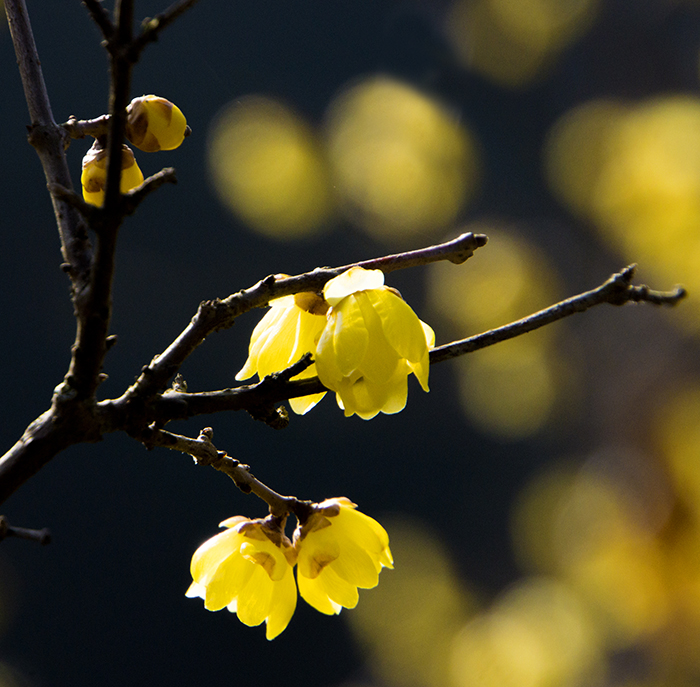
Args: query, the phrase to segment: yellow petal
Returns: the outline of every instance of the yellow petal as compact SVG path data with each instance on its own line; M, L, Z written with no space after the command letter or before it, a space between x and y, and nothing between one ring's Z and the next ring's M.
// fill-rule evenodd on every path
M284 579L274 585L271 603L270 613L267 619L266 638L271 641L282 632L288 625L295 611L297 600L297 590L291 566L285 575Z
M321 586L317 578L312 579L299 575L298 580L299 593L306 602L318 611L327 615L339 614L342 609L341 605L331 600Z
M365 356L369 341L369 334L360 305L354 296L349 296L341 302L335 311L335 326L333 330L333 349L337 366L343 376L348 376L357 369Z
M241 592L246 586L251 576L255 571L255 566L235 552L218 566L214 574L209 580L206 585L205 608L211 611L217 611L229 605Z
M357 605L359 598L357 587L339 577L332 567L327 567L317 579L320 587L330 600L346 608L353 608Z
M243 536L234 530L230 529L216 535L205 542L193 553L190 569L193 580L205 586L220 564L233 553L237 553L243 541Z
M323 291L325 300L332 306L336 305L344 298L352 294L363 290L380 288L384 283L384 274L379 270L366 270L360 267L353 267L328 282L325 286Z
M367 292L367 296L381 320L384 334L387 340L400 356L414 362L421 360L427 348L426 335L420 320L415 313L405 301L388 289L379 289L374 291Z
M249 626L256 626L262 623L268 616L270 607L274 582L270 578L262 567L254 564L254 570L247 583L238 595L236 612L240 621Z

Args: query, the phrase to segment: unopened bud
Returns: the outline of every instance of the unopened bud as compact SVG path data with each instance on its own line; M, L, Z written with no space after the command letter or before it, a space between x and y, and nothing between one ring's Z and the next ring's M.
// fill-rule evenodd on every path
M82 167L81 183L83 190L83 196L86 202L99 207L103 205L107 171L107 150L96 141L83 158ZM128 146L122 145L122 151L121 162L122 170L120 186L120 192L123 194L140 185L144 179L143 175L135 160L133 152Z
M190 130L180 109L170 101L154 95L145 95L132 100L127 109L126 137L139 149L146 152L156 152L162 150L171 150L179 147Z

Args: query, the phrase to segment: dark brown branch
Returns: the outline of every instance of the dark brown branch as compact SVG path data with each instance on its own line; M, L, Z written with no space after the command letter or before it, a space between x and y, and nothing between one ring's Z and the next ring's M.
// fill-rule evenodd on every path
M100 30L106 42L112 40L115 29L108 12L104 8L100 0L83 0L83 4L86 8L91 17Z
M294 497L283 496L265 485L251 474L250 467L227 455L225 451L217 450L212 441L214 431L210 428L203 429L197 439L192 438L151 427L139 438L147 448L159 446L191 455L199 465L211 466L229 476L239 489L245 493L253 493L267 503L272 515L282 518L291 513L301 516L309 512L309 502L300 501Z
M629 302L646 302L657 305L673 306L686 296L685 289L678 287L670 292L653 291L647 286L632 286L631 282L637 265L631 265L612 276L600 287L568 299L520 320L490 331L433 349L430 355L431 364L437 363L469 353L521 335L577 313L583 312L602 303L607 303L619 306Z
M137 187L122 196L122 211L125 215L129 215L133 214L146 197L167 183L173 184L177 184L176 171L173 167L163 169L155 174L148 177Z
M90 136L97 138L101 136L107 136L110 118L110 115L102 115L96 118L88 120L78 120L75 116L71 115L67 121L61 125L67 134L72 139L81 139Z
M200 0L181 0L175 2L163 12L152 18L145 19L142 23L141 32L133 42L131 48L134 58L137 59L140 53L148 43L157 41L161 31L173 22L184 13L194 6Z
M29 128L29 141L35 148L40 159L48 185L56 184L72 190L72 182L65 154L67 139L66 132L54 120L37 50L24 0L8 0L4 3L32 125ZM67 270L71 279L75 298L79 300L88 283L92 256L92 250L83 218L68 202L52 194L52 202L61 242L61 248L64 260L71 268Z
M630 302L645 302L656 305L674 306L686 295L685 290L679 287L669 292L654 291L645 286L634 286L630 284L636 266L630 266L611 277L599 287L568 299L527 317L499 328L465 339L434 348L430 352L430 363L436 364L495 344L521 335L606 302L618 306ZM150 407L151 419L186 419L202 414L210 414L225 411L251 410L271 408L287 399L320 393L327 390L317 377L300 380L288 381L305 368L307 360L303 359L286 370L267 377L258 383L216 391L196 393L184 393L170 390L155 400ZM300 362L304 367L299 369Z
M50 531L46 528L39 530L13 526L9 524L4 516L0 516L0 542L8 537L15 537L35 541L41 545L48 545L51 541L51 536Z
M132 397L136 395L146 397L164 390L170 378L177 372L184 361L212 332L230 327L238 316L255 308L264 307L272 299L304 291L320 291L326 282L357 264L366 269L379 269L387 273L396 270L443 260L462 263L478 248L486 245L487 237L480 234L466 233L451 241L417 250L351 264L336 268L318 268L310 272L292 277L280 278L271 275L249 288L232 295L225 299L202 302L196 314L188 326L171 345L145 368L135 384L127 391L127 395Z

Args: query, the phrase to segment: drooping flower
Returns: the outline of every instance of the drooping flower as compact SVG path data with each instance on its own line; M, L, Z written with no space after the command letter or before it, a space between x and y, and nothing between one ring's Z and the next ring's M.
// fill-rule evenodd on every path
M249 626L256 626L266 621L266 639L271 640L286 628L296 608L297 590L292 570L296 557L296 552L288 538L279 529L272 527L264 520L250 520L241 516L235 516L220 523L227 529L203 543L194 553L191 563L192 583L186 593L188 597L201 597L207 610L216 611L225 607L237 614L240 621Z
M145 95L133 99L127 107L127 119L125 135L136 147L145 152L156 152L162 150L171 150L180 146L188 132L186 119L181 110L171 102L161 97L153 95Z
M342 607L354 608L358 601L358 588L368 589L377 586L379 573L383 567L394 568L387 533L377 521L356 510L356 505L344 497L337 497L314 505L312 515L294 532L294 545L298 555L297 580L300 594L308 603L319 611L328 615L340 613Z
M82 165L81 183L85 202L99 207L103 205L106 184L107 170L107 149L102 147L101 143L96 140L83 158ZM132 150L124 144L122 148L120 192L124 194L140 185L145 179L136 161Z
M355 413L364 419L370 419L380 412L388 414L397 413L405 407L407 398L407 376L413 372L424 390L428 392L429 360L429 348L435 344L434 332L426 323L422 322L396 291L384 285L384 274L380 271L353 267L327 283L322 294L330 306L327 324L316 346L316 370L323 385L335 392L338 403L348 417Z
M251 336L248 359L236 376L236 380L245 380L257 373L260 379L268 375L285 369L300 359L304 354L315 351L317 341L326 323L327 304L317 293L303 292L298 294L284 297L271 301L269 310L255 328ZM326 392L288 400L292 410L298 414L305 414L322 399ZM316 366L313 364L292 379L303 379L316 376Z

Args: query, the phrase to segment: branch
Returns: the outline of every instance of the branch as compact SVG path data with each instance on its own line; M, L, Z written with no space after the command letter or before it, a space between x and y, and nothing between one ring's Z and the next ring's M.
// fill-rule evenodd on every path
M669 292L654 291L647 286L634 286L630 284L636 267L632 265L613 275L603 284L595 289L570 298L527 317L499 328L471 337L434 348L430 352L431 365L469 353L521 335L606 302L618 306L630 302L645 302L655 305L674 306L687 295L680 286ZM316 377L291 381L291 378L307 367L309 361L303 358L286 370L266 377L258 383L239 387L209 392L191 393L170 390L157 398L149 407L148 421L156 420L162 422L172 419L186 419L202 414L246 410L256 417L265 410L273 409L275 405L289 399L328 391Z
M46 528L39 530L13 526L10 526L5 517L0 515L0 542L8 537L15 537L35 541L41 545L48 545L51 541L51 536L50 531Z
M630 265L612 276L602 285L597 288L570 298L522 319L504 326L472 337L435 348L430 352L431 364L454 358L524 334L574 314L582 312L603 303L620 306L630 302L645 302L657 305L674 306L686 296L686 292L681 286L669 292L652 291L648 286L632 286L631 282L637 265Z
M225 451L217 450L212 442L213 431L210 427L202 430L198 438L194 439L151 427L138 438L148 449L159 446L191 455L198 465L207 465L229 476L238 488L245 493L253 493L267 503L272 515L282 518L291 512L298 516L309 514L309 502L300 501L294 497L283 496L265 485L251 474L250 467L227 455Z
M28 107L31 124L29 128L29 141L35 148L40 159L48 185L57 185L73 190L72 182L65 154L66 132L54 120L53 115L29 18L24 0L8 0L4 3ZM52 194L51 197L60 238L63 259L69 266L68 273L71 279L75 298L79 298L87 287L92 259L92 250L83 219L76 209L64 200Z
M108 12L104 8L100 0L83 0L83 4L86 8L91 17L100 30L106 42L109 42L113 37L115 29Z
M255 308L263 307L276 298L305 291L321 291L326 282L354 266L360 266L366 269L379 269L386 273L396 270L446 260L459 264L467 260L476 249L486 244L487 237L481 234L465 233L451 241L417 250L350 264L336 268L320 268L297 276L280 278L270 275L250 288L232 295L222 300L204 301L188 326L166 350L151 361L131 388L125 393L129 397L139 396L145 398L161 391L191 353L214 331L231 327L237 317Z
M132 43L132 50L133 56L137 59L140 54L148 43L157 41L161 31L174 21L185 12L195 5L200 0L180 0L171 5L168 9L152 18L147 18L143 20L141 27L141 33Z

